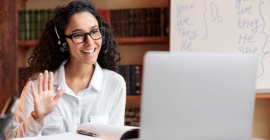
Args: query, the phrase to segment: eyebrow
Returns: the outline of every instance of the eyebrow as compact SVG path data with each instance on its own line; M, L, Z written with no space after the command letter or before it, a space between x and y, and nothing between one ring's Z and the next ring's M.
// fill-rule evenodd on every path
M74 33L72 32L84 31L82 29L76 29L71 32ZM90 29L92 29L98 27L97 25L93 25Z

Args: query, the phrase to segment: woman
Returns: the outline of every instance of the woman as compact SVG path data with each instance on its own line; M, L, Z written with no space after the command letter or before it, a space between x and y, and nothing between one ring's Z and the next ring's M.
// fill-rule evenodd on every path
M125 81L120 75L116 73L117 64L115 56L119 54L117 50L117 45L110 30L107 22L96 12L94 7L89 2L73 1L65 7L57 7L53 18L47 22L40 39L32 54L30 66L25 71L21 83L23 90L21 96L21 100L12 120L5 130L5 135L6 139L17 137L23 137L45 135L67 132L74 132L79 124L86 122L93 122L120 125L124 125L124 117L126 93Z

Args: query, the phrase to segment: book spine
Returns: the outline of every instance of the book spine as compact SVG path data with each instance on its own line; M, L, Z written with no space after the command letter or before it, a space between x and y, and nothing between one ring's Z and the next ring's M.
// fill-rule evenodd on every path
M147 15L146 17L147 13L147 10L145 9L141 9L141 16L142 14L141 23L142 35L143 37L147 36Z
M110 24L111 22L110 26L112 31L115 32L115 28L114 17L114 10L110 10Z
M132 109L126 109L125 112L125 125L128 126L139 126L140 124L140 109L138 108L134 108Z
M134 19L133 21L134 17L133 11L135 11L133 9L129 9L128 12L128 17L126 18L128 22L128 27L127 25L128 29L127 28L128 32L128 37L133 37L134 32L133 34L134 26Z
M25 32L26 30L25 34L26 38L25 36L25 40L30 40L30 23L29 19L30 21L29 16L29 10L25 10L25 25L26 29Z
M118 72L124 79L126 83L126 95L130 95L130 68L129 67L131 66L127 65L121 65L119 68Z
M124 12L124 16L125 30L125 37L129 37L129 33L130 35L129 31L130 33L129 28L129 9L125 9Z
M22 40L22 34L21 36L22 32L22 10L18 10L18 39L21 40Z
M111 24L111 23L110 19L111 21L110 16L110 10L102 9L97 9L97 12L101 15L102 19L107 21L110 26Z
M138 9L134 9L133 14L134 12L133 16L134 14L133 18L134 16L133 24L134 22L133 27L133 37L137 37L138 35L138 26L137 28L138 24Z
M156 32L155 34L156 30L155 31L156 27L156 19L155 8L151 8L151 15L150 13L151 17L150 25L151 27L151 36L156 36Z
M121 24L122 22L121 27L121 37L126 37L125 32L126 28L125 27L125 11L123 8L121 11Z
M164 8L160 8L160 13L161 11L160 18L160 36L164 36L164 31L163 33L164 28L163 30L164 26Z
M54 14L54 9L48 9L48 20L47 21L52 19Z
M32 10L28 10L29 18L29 35L30 35L28 40L32 40Z
M161 23L160 25L161 21L161 9L160 8L156 8L157 13L156 16L157 18L156 25L157 23L156 28L157 32L156 30L157 36L161 36L161 29L160 31L161 27Z
M36 25L35 23L36 29L35 33L36 31L36 39L39 39L40 37L40 32L41 34L40 30L41 26L40 28L41 24L40 26L41 22L40 19L41 21L40 16L40 10L36 10L36 15L35 13L36 19L35 17L36 21Z
M124 65L125 69L125 74L126 88L126 95L131 95L131 84L130 69L130 65Z
M130 65L130 87L131 95L136 95L135 86L135 79L136 81L135 76L135 65Z
M21 24L20 22L21 26L21 40L24 41L25 39L26 32L25 29L26 31L25 17L25 10L21 10Z
M117 32L119 36L120 37L124 36L122 34L122 25L121 27L122 23L122 11L120 10L116 10L115 15L116 18L115 19L117 24L116 25Z
M115 31L117 35L117 37L121 37L121 30L119 24L121 25L120 22L119 18L121 17L121 14L119 14L119 10L114 10L113 14L114 16L114 20L113 18L114 21Z
M41 16L40 22L41 20L40 26L41 24L40 29L41 35L42 33L42 32L45 26L45 11L43 8L40 12Z
M104 15L106 15L106 18L108 22L109 26L111 26L111 19L110 12L112 11L108 10L103 11L105 12Z
M44 27L45 27L48 20L48 9L44 9L44 18L45 22L44 23Z
M141 25L142 25L141 21L143 21L140 19L144 18L142 16L142 9L137 9L136 25L135 31L136 30L137 31L136 34L137 34L136 37L141 37L142 35L142 30Z
M147 36L151 36L151 15L152 17L151 13L151 9L149 8L147 9L146 10L146 14L147 12L146 16L147 22L146 20L147 23L147 27L146 25L147 31Z
M164 35L164 36L168 36L169 21L169 12L168 14L169 10L168 12L168 7L165 7L163 11L164 17L163 27L163 31L162 31Z
M140 68L141 70L140 65L136 65L134 66L135 70L135 74L134 72L135 78L135 95L140 95L141 93L141 77L139 76L141 76L140 72L141 72Z
M35 10L31 10L31 15L30 13L31 17L31 28L30 26L31 30L31 40L36 40L36 36L35 31L36 30L35 27L35 21L36 23L35 18Z

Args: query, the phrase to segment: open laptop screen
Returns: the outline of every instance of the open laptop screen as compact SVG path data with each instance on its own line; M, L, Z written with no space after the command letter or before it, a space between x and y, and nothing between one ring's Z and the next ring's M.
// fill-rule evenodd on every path
M186 53L158 52L147 52L144 59L142 96L141 129L140 136L141 140L194 140L246 140L251 138L253 114L255 98L255 91L258 60L258 56L254 55L232 54Z

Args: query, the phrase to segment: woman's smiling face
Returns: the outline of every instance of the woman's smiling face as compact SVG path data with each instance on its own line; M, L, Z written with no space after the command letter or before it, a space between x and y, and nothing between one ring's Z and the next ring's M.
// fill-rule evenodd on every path
M77 63L84 63L90 65L95 64L96 61L101 48L102 40L102 39L93 40L90 36L91 35L87 35L86 40L82 43L78 44L74 44L71 39L67 38L66 39L69 46L70 57L70 61L73 61ZM91 13L87 12L83 12L75 14L70 18L70 21L65 32L65 35L69 35L74 33L83 32L90 32L91 30L99 28L98 22L94 16ZM74 37L73 40L74 42Z

